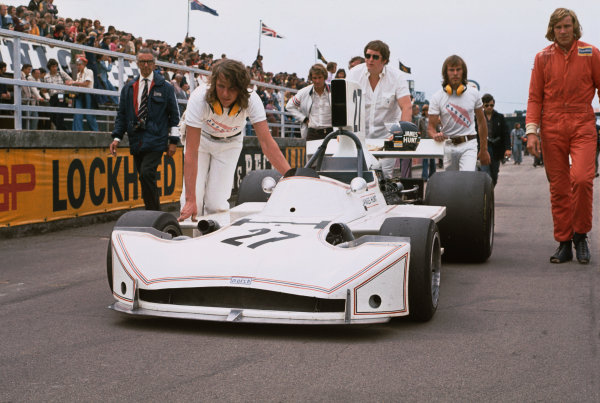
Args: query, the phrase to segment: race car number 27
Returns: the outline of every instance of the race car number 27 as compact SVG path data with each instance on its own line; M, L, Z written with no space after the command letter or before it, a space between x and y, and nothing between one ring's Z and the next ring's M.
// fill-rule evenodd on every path
M269 234L271 230L267 228L263 228L257 229L248 230L253 234L238 236L222 240L221 242L235 246L241 246L248 242L253 242L249 244L246 247L254 249L260 246L268 243L282 241L287 239L291 239L299 236L299 234L290 233L285 231L280 231L276 233L282 236L272 236L265 239L257 240L262 236Z

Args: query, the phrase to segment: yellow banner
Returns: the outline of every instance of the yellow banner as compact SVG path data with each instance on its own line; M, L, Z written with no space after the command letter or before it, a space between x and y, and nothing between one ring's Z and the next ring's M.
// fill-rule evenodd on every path
M133 160L127 149L119 149L117 156L107 155L107 148L93 148L89 149L3 149L0 164L0 227L10 226L50 221L143 206L141 188ZM172 159L165 154L158 168L158 178L157 183L161 196L161 203L178 202L182 189L182 151L179 149Z

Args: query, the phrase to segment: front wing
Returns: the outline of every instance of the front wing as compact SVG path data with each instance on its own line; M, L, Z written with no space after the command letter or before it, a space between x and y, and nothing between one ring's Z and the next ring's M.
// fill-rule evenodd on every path
M229 272L234 269L222 269L218 272L177 273L172 271L169 278L152 275L138 264L136 247L140 251L156 250L156 256L173 256L173 251L162 253L159 248L180 248L188 241L177 241L153 240L154 236L124 231L114 231L113 236L113 278L113 295L117 301L108 308L127 314L136 315L236 322L298 324L351 324L388 322L391 317L408 315L408 278L410 245L407 239L370 236L344 247L331 247L337 257L336 262L351 259L359 262L353 269L332 271L335 275L328 277L309 276L304 278L298 276L297 270L282 273L276 276L270 273ZM142 242L135 247L123 248L127 236ZM166 262L157 262L158 266L168 267Z

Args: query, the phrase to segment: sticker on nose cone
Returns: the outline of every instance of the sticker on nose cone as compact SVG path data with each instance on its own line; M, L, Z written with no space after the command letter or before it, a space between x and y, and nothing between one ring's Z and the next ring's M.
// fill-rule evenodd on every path
M235 285L251 285L252 281L252 278L244 277L231 277L230 282L230 284Z

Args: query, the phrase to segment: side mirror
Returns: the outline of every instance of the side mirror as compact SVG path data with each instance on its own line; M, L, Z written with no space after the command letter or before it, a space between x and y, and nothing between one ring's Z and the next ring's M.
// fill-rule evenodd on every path
M366 181L364 178L360 177L356 177L351 181L350 186L350 192L357 194L363 193L367 190L368 186Z

